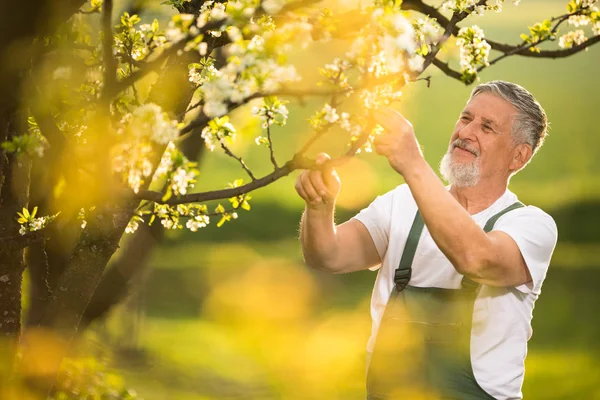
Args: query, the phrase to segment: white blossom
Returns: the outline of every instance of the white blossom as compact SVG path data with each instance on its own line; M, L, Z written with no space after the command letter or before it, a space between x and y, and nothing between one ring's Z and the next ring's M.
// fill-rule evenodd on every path
M413 71L420 72L422 69L424 61L423 57L419 55L415 55L409 59L408 64L409 68Z
M177 229L177 225L173 220L166 218L168 219L161 219L161 224L167 229Z
M215 20L227 19L227 14L225 10L225 5L221 3L216 3L210 12L210 19Z
M278 13L282 8L284 4L285 3L281 0L266 0L262 1L261 6L267 13L272 15Z
M167 114L163 112L159 105L152 103L147 103L135 109L133 113L133 117L131 124L134 134L141 137L148 136L153 141L159 144L166 144L178 138L179 132L176 126L176 121L168 119Z
M324 114L323 118L330 123L334 123L339 119L339 115L337 113L336 109L327 104L326 103L322 111Z
M586 41L587 39L585 35L583 30L576 30L567 33L559 38L559 47L564 48L570 48L574 45L578 45Z
M125 230L126 233L131 234L135 232L139 227L139 222L135 219L131 219L128 224Z
M286 125L289 113L289 112L286 106L280 102L278 100L272 104L264 104L260 107L256 106L252 108L252 114L259 117L263 122L262 127L266 129L269 126L275 123L281 126Z
M234 140L236 135L236 130L234 126L228 121L228 117L226 116L222 118L216 118L210 121L208 125L204 127L201 133L201 137L204 139L206 147L213 152L217 145L219 145L221 140L223 140L227 136L230 140Z
M165 150L158 166L155 172L155 176L163 176L167 174L171 170L173 166L173 159L172 157L173 153L176 149L174 142L170 142Z
M200 228L206 227L209 223L210 221L208 216L204 215L197 215L192 218L188 219L187 223L186 221L186 226L190 231L195 232Z
M589 25L588 24L590 23L590 19L589 16L585 15L573 15L569 17L568 22L571 26L572 25L576 27Z
M175 171L172 176L171 181L171 185L173 192L177 195L184 195L187 193L187 189L193 187L193 183L196 177L195 172L187 170L179 166Z
M465 27L461 28L458 34L457 45L460 49L460 59L461 71L470 75L476 75L478 65L488 66L488 59L491 46L484 40L484 33L482 29L476 25L471 26L473 27Z

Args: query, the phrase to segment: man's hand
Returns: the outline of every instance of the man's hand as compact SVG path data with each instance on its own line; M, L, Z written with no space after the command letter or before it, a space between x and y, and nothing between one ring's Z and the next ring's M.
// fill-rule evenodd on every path
M416 161L423 160L423 156L412 126L410 122L406 119L397 111L388 107L373 113L375 120L384 128L386 132L376 137L374 141L375 151L379 154L387 157L390 164L397 172L403 175L408 172L408 168L412 165L417 165Z
M341 185L340 179L333 168L326 168L323 170L304 170L297 178L295 188L298 193L306 202L308 208L316 210L321 209L333 209L335 201L340 191ZM319 153L316 158L316 165L322 165L331 158L325 153Z

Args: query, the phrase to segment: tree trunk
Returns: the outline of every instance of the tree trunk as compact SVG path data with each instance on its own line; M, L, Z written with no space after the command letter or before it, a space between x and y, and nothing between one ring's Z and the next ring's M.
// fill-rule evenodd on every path
M24 268L23 251L21 246L7 246L0 243L0 387L4 387L7 379L11 378L16 348L18 343L21 329L21 299L22 277ZM0 237L12 237L19 236L19 225L16 212L21 212L23 207L27 207L29 182L30 164L28 157L11 154L1 161L6 163L4 170L4 189L0 196ZM17 113L13 113L13 117L9 124L9 138L13 136L19 129L17 122Z
M156 223L151 226L141 225L133 238L128 243L118 259L111 263L110 269L104 274L85 312L80 325L80 331L84 330L95 320L104 316L125 298L147 270L149 259L156 244L160 243L164 236L164 229L160 223Z
M111 267L103 277L83 317L81 329L85 329L92 321L103 316L124 299L141 276L147 271L149 259L155 246L163 240L164 234L163 228L158 222L150 226L140 226L133 239L128 243L118 259L113 262ZM187 108L191 100L194 90L187 78L187 66L191 63L197 61L197 54L188 53L183 56L170 59L151 91L148 102L158 103L164 110L180 116ZM190 160L198 160L205 148L203 140L200 135L202 127L199 127L182 143L181 150ZM179 96L172 96L171 87L185 88Z

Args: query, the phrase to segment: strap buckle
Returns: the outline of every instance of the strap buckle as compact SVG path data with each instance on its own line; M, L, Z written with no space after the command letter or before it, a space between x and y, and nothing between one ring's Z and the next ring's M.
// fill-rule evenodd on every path
M395 281L397 291L402 291L407 285L410 280L412 273L412 268L410 267L405 269L399 269L401 268L396 269L394 273L394 283Z

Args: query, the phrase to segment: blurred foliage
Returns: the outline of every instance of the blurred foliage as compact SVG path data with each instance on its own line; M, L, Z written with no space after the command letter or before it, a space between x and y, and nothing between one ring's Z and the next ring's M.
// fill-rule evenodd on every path
M126 388L123 382L123 378L115 373L109 372L105 364L93 358L77 359L68 358L63 361L59 375L57 389L48 400L131 400L140 399L134 391Z

